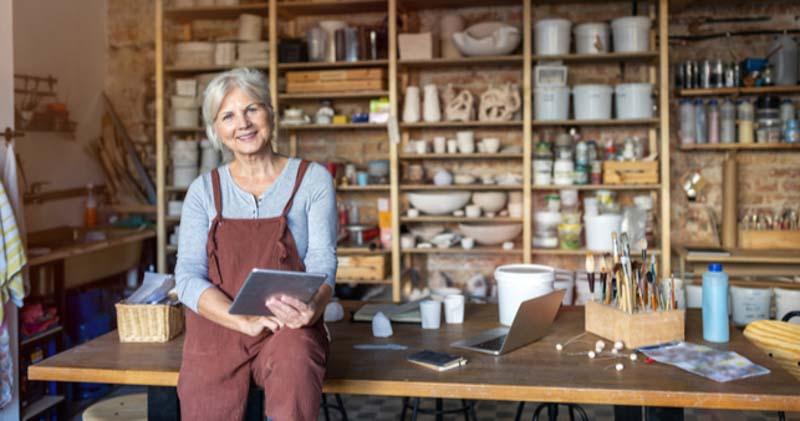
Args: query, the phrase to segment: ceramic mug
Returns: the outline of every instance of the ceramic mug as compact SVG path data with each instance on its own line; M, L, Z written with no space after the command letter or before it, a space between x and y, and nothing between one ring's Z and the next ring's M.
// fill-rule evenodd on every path
M461 294L446 295L444 299L445 315L445 321L449 324L463 324L464 316L465 297Z
M465 211L466 217L471 218L476 218L481 216L481 206L472 204L465 207Z
M474 248L475 244L475 240L469 237L465 237L461 239L461 245L463 249L468 250Z
M447 149L447 153L450 154L456 154L458 151L458 145L457 140L453 139L449 139L446 143Z
M438 301L428 300L420 301L420 309L423 329L439 329L441 322L441 303Z
M427 151L427 142L424 140L417 140L414 144L415 152L418 154L425 154Z
M474 153L475 149L474 132L470 131L458 131L457 134L457 140L459 152L464 153Z
M436 136L438 137L434 137L433 142L434 153L438 154L442 154L446 152L446 138L442 136Z
M411 249L415 247L416 245L416 239L413 235L409 234L404 234L400 236L400 241L401 249Z
M484 138L482 141L484 151L488 153L497 153L500 148L500 140L497 138Z

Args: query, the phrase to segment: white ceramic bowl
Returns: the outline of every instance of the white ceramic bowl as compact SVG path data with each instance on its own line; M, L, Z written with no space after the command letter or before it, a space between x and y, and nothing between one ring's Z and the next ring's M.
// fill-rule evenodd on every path
M409 229L409 231L413 236L418 237L421 241L428 242L432 240L436 236L441 233L445 231L445 226L438 224L413 224Z
M537 226L550 227L555 226L561 222L561 212L551 212L539 211L534 214L534 221Z
M518 28L499 22L484 22L470 26L465 31L452 34L454 43L459 51L466 56L506 55L515 50L521 41L521 32Z
M467 237L474 238L478 244L487 245L496 245L513 239L519 235L523 228L521 224L459 224L459 230Z
M440 215L449 214L456 210L463 208L469 201L471 197L471 192L457 191L452 192L410 192L406 194L413 207L427 214L436 215Z
M498 212L505 207L508 197L506 192L498 191L487 191L485 192L477 192L473 193L472 198L473 203L480 206L483 211L488 212Z

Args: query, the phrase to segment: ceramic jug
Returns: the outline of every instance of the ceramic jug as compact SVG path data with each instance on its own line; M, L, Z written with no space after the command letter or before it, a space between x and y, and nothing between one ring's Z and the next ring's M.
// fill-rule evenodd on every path
M415 86L408 86L406 90L403 113L403 122L408 123L414 123L420 121L420 97L419 88Z
M441 113L437 86L433 84L429 84L424 86L424 111L423 113L424 121L429 122L439 122L441 119Z

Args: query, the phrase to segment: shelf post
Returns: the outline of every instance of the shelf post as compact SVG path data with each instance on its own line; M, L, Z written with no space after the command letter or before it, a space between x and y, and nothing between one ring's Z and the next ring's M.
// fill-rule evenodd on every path
M157 270L161 273L166 273L168 269L166 262L166 244L167 240L166 229L166 217L165 206L166 202L165 189L166 179L165 156L165 131L164 123L165 119L164 108L164 61L163 6L163 0L155 0L155 69L156 89L155 98L156 120L156 196L157 240L156 244L157 254Z
M523 0L523 73L522 77L523 97L523 160L522 164L523 174L523 262L529 264L532 260L532 151L533 147L532 124L532 101L531 97L532 61L531 55L532 43L532 0Z
M399 145L389 140L390 164L390 195L392 238L391 263L392 277L392 300L398 303L401 299L401 265L400 234L399 178L399 171L398 160ZM390 116L397 119L398 113L397 66L397 0L388 0L388 52Z
M658 99L659 103L660 167L660 182L661 186L660 199L661 216L660 221L661 259L662 275L667 276L671 271L671 234L670 179L669 98L669 68L668 45L668 0L659 0L658 24L659 32L658 40L659 56L659 70Z

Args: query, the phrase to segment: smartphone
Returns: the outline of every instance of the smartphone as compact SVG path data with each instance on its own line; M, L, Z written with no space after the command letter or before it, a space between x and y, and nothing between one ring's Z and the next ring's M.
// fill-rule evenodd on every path
M428 350L424 350L408 356L408 361L437 371L444 371L464 365L467 363L467 359L462 356L450 354Z

